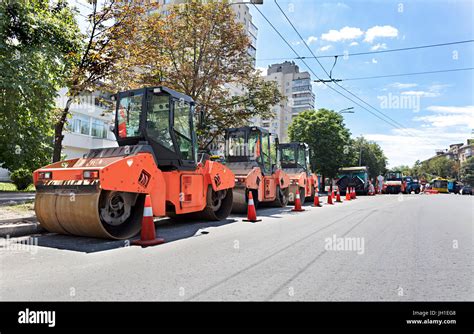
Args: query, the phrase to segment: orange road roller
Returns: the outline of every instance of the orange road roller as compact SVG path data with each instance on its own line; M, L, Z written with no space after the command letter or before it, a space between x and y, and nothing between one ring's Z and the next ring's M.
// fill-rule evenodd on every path
M149 87L117 93L114 97L116 104L114 131L119 147L96 149L92 150L82 158L61 161L36 170L33 175L36 188L35 211L40 225L49 231L64 234L111 239L129 239L140 231L146 193L150 195L152 204L152 214L156 217L171 216L215 220L225 219L231 213L235 178L233 172L223 164L213 161L205 153L198 156L196 137L193 125L194 102L190 97L165 87Z
M296 190L299 189L300 199L302 204L304 203L306 198L312 200L317 192L318 184L317 175L311 172L310 157L310 150L308 144L301 142L293 142L289 143L283 143L279 144L279 155L282 169L289 175L290 181L290 185L289 189L290 193L290 202L293 203L296 197Z
M264 204L271 206L283 207L288 204L290 180L288 176L280 167L278 155L278 138L263 128L255 127L241 127L239 128L230 128L225 130L225 156L226 166L230 168L235 175L235 186L233 190L233 212L241 213L246 211L250 191L252 193L255 205Z

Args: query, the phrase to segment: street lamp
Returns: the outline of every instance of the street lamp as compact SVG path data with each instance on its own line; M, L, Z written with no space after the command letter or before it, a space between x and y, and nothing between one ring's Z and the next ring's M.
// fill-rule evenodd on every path
M347 113L354 113L353 109L355 108L353 107L349 107L344 109L343 109L337 112L338 114Z
M228 5L244 4L250 4L259 5L263 5L263 0L252 0L248 1L244 1L238 2L229 1Z

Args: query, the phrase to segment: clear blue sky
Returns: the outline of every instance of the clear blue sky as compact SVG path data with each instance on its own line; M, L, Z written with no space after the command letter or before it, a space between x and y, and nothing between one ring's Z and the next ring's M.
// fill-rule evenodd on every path
M417 159L423 160L433 155L435 149L446 148L449 144L465 142L474 127L473 71L463 71L424 75L341 82L343 86L408 129L404 131L395 129L343 97L319 84L314 84L313 89L316 96L316 107L338 110L354 106L355 114L344 114L345 121L354 136L362 135L379 143L389 159L389 166L404 164L412 165ZM363 1L295 0L278 2L317 56L390 49L474 39L473 13L474 1ZM460 68L474 67L474 43L468 43L441 47L389 53L339 58L333 73L333 78L350 78ZM259 29L257 49L257 67L263 68L281 60L269 60L276 58L293 58L294 54L284 43L254 8L250 6L254 22ZM264 0L264 5L258 7L271 21L294 47L300 55L309 56L310 54L272 0ZM328 78L314 59L305 60L321 78ZM334 58L324 58L320 60L328 71L332 66ZM295 60L303 71L308 70L301 61Z

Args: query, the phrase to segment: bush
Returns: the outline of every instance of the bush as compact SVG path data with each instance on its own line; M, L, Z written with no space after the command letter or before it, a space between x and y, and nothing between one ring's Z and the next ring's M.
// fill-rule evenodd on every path
M19 191L21 191L27 189L29 185L33 184L32 173L29 169L19 168L21 169L16 170L11 173L10 177L12 181L15 185Z

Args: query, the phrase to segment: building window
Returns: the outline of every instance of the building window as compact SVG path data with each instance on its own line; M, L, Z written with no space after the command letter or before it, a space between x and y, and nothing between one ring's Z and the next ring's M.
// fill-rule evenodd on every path
M98 119L93 118L92 121L91 131L91 135L94 137L103 138L107 138L107 134L105 125L103 121Z
M102 120L95 118L83 115L78 114L74 114L71 120L69 120L66 128L69 132L90 136L100 138L108 138L108 131L107 124Z
M75 125L74 132L86 135L90 135L90 117L84 116L77 116L77 118L75 121Z

